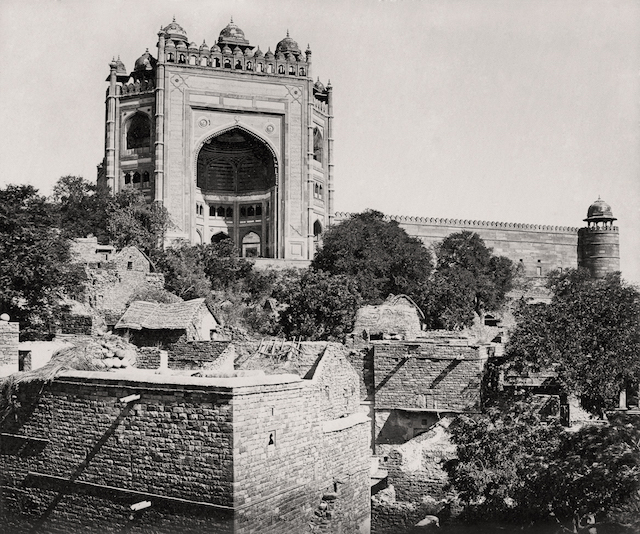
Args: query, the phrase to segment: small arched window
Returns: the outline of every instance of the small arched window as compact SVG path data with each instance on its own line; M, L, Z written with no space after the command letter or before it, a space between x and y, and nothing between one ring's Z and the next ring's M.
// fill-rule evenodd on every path
M201 57L200 60L200 66L207 66L208 62L206 57Z
M174 62L174 54L170 52L167 55L167 61L170 62Z
M248 71L252 71L253 69L252 63L251 62L247 62L246 65L246 70Z
M249 217L253 217L255 214L255 210L254 206L249 206L247 210L247 216Z
M132 149L148 147L150 146L151 128L150 118L146 114L140 113L136 113L132 118L129 123L126 136L127 149Z
M323 159L323 137L321 132L318 127L314 127L313 134L313 159L322 163Z
M196 57L192 55L192 56L189 57L189 64L195 66L196 64Z
M264 72L264 64L260 62L261 63L257 63L256 68L256 72L260 72L260 73Z
M278 68L278 73L281 74L285 74L285 69L284 65L279 65Z
M139 172L135 172L133 176L133 183L140 183L141 179L141 176Z
M220 58L217 57L213 59L213 66L219 68L220 66Z
M225 215L225 208L221 206L217 208L217 216L220 217L224 217Z
M184 54L180 54L179 57L179 63L184 64L186 63L186 58Z
M235 69L238 70L242 70L242 64L241 60L237 60L235 65Z
M229 239L230 239L229 235L223 232L218 232L211 237L211 243L218 243L224 240Z
M231 69L231 60L229 59L225 59L224 62L224 68Z
M143 184L144 183L149 183L150 181L150 175L148 171L144 171L142 177Z
M316 220L313 225L313 231L314 237L318 238L322 233L322 225L319 220Z
M273 74L273 65L274 64L271 63L267 64L267 73L271 74L272 72Z
M226 210L225 218L232 218L233 216L233 208L229 207Z
M246 207L242 206L240 209L240 217L242 218L246 218Z
M131 182L131 173L127 172L124 177L124 183L126 184L130 184Z
M305 76L305 70L302 66L299 70L299 76Z
M261 206L260 204L256 206L255 211L255 215L257 216L261 216L262 214L262 204Z
M209 209L209 216L211 217L215 217L216 215L216 210L215 206L210 206Z

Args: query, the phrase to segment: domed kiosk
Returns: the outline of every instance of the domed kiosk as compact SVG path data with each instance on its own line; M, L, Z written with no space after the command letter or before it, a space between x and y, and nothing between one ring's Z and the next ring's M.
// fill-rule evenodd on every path
M595 202L590 205L587 212L587 216L584 220L588 226L580 229L578 235L578 266L588 269L593 277L600 278L605 276L609 273L620 270L619 251L619 234L617 226L613 226L613 222L617 220L613 215L611 207L599 197Z

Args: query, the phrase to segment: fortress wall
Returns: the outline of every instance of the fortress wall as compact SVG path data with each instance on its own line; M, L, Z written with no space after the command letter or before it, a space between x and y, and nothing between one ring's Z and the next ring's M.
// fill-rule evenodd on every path
M560 267L564 269L577 267L578 249L578 228L569 227L481 221L474 221L420 217L389 216L386 220L394 220L411 236L419 238L428 247L443 240L448 235L466 230L478 233L488 246L493 248L494 254L508 256L516 265L522 260L526 275L531 277L544 276L550 271ZM350 215L346 213L336 213L336 221L344 220Z

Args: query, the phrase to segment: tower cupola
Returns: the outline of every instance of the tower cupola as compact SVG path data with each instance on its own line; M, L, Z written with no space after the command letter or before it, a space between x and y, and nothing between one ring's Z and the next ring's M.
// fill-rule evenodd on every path
M589 226L593 224L610 224L617 219L613 216L611 208L608 204L599 197L594 203L589 206L586 219L583 220L588 223Z
M165 38L170 40L182 42L188 45L188 40L186 31L177 23L174 17L171 23L161 30L165 33Z
M243 31L233 22L233 18L231 18L230 22L220 33L218 40L218 45L228 45L232 47L238 46L245 47L250 45L249 41L247 40Z
M296 41L289 37L289 31L287 30L286 37L277 44L275 52L276 56L281 53L284 54L290 53L297 57L301 55L301 51Z
M139 57L136 61L134 67L134 72L145 71L153 71L155 67L156 63L156 59L149 53L149 49L147 48L144 54Z

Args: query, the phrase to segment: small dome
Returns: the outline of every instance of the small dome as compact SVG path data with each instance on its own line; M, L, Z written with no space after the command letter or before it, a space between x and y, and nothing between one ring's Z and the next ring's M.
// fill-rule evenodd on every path
M604 201L599 198L588 208L587 218L583 220L587 221L585 222L613 221L618 219L613 217L612 211L610 206Z
M116 68L116 74L117 76L121 76L128 75L126 68L124 64L121 60L119 56L115 62Z
M231 48L227 45L225 45L222 50L222 53L225 54L232 54L232 52Z
M156 64L156 60L149 52L148 47L144 54L137 59L134 66L134 71L149 71L153 70Z
M254 53L254 57L256 58L260 58L265 56L264 55L262 51L260 50L259 46L258 46Z
M301 52L297 42L290 38L288 30L286 37L279 42L276 47L276 54L281 53L294 53L297 57Z
M221 51L220 47L216 44L214 44L211 48L211 52L216 53L220 53Z
M186 41L179 41L176 48L179 49L187 49L187 45Z
M265 53L265 58L268 59L274 59L275 56L274 55L269 48L266 54Z
M245 37L244 32L234 23L232 17L230 22L220 33L218 40L219 44L245 45L249 45L249 41Z
M193 42L189 44L189 49L192 50L198 50L198 47L196 43L194 42Z
M242 56L242 49L241 51L240 47L236 46L233 50L233 54L236 55Z
M318 78L313 87L317 92L322 92L323 94L326 90L325 87L319 79L320 78Z
M172 22L164 28L163 28L166 38L179 41L188 42L186 31L176 22L174 17Z
M203 41L203 42L199 49L201 51L208 51L209 49L209 48L204 40Z

